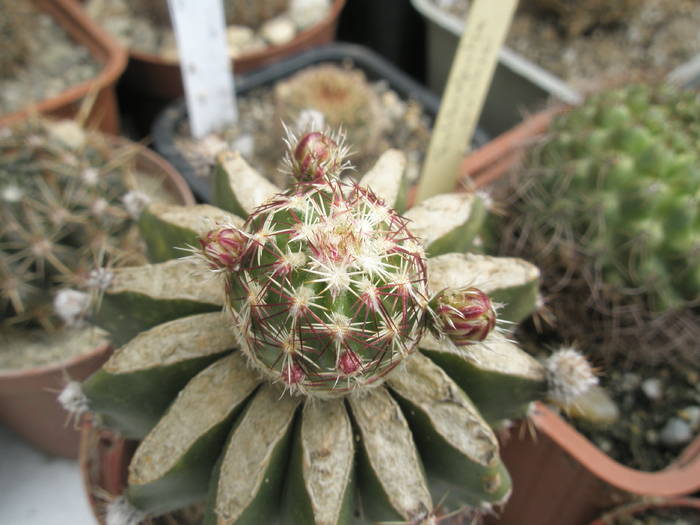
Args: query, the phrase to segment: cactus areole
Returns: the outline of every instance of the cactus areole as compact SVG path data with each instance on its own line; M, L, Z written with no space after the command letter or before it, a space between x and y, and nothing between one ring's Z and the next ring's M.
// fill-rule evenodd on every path
M95 320L123 344L98 373L64 395L77 412L91 410L98 422L142 441L130 463L127 491L107 509L109 524L134 525L143 517L158 515L207 497L205 525L273 523L279 508L285 522L303 525L345 525L354 521L357 498L362 500L364 522L395 521L418 523L468 505L481 509L506 501L511 481L500 459L497 439L489 423L525 414L530 401L543 396L550 384L567 385L495 329L495 310L489 296L503 306L500 315L515 323L534 309L539 273L526 261L462 253L471 247L483 218L484 199L471 193L434 196L400 215L405 157L395 149L385 153L359 183L342 180L346 150L338 138L314 131L298 139L291 137L286 165L295 182L285 192L271 185L234 152L219 155L215 178L217 206L148 206L139 221L153 264L116 270L103 292ZM437 507L432 498L454 493L453 501ZM180 258L182 246L188 246L195 256Z

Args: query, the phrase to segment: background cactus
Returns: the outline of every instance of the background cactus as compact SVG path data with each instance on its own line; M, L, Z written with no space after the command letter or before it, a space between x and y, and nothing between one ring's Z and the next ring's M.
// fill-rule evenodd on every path
M670 347L690 358L692 352L683 352L682 347L694 348L700 329L691 307L697 306L700 295L700 213L700 176L697 149L699 137L700 100L697 94L672 87L636 84L595 94L580 106L555 118L548 136L529 153L524 176L516 176L508 186L519 191L514 203L505 196L508 213L503 253L528 253L545 272L554 311L559 319L556 327L567 341L589 342L591 348L605 343L602 353L634 355L639 358L658 359ZM595 330L581 318L600 324Z
M114 270L94 320L125 344L79 390L69 385L73 409L95 411L98 421L142 441L130 463L128 491L108 507L110 524L129 525L204 498L209 489L206 523L272 523L278 508L284 522L303 524L350 524L360 494L364 521L401 520L416 523L436 518L437 500L443 513L468 506L482 510L504 502L510 493L509 475L500 460L492 424L526 414L529 402L546 394L551 383L560 399L584 391L595 380L585 364L568 379L558 374L572 367L542 365L493 328L493 300L503 304L501 316L516 323L534 308L539 271L525 261L449 252L454 238L468 248L484 215L481 196L467 193L436 196L399 215L394 208L402 208L403 156L397 151L386 152L359 184L341 181L345 148L327 134L311 133L298 140L292 138L287 164L297 183L283 193L250 168L238 154L221 154L216 175L216 204L182 207L150 205L139 219L153 264ZM189 246L196 256L176 259L182 246Z
M638 10L643 1L635 0L586 0L582 1L572 0L528 0L522 4L530 8L555 15L558 19L561 27L568 36L576 37L596 27L617 24L624 24L626 20L634 10Z
M0 0L0 37L3 44L3 51L0 55L0 78L9 77L14 74L18 66L22 65L28 54L32 41L32 29L35 25L37 13L33 9L29 2L18 2L11 0Z
M141 242L127 208L138 194L128 192L137 185L129 161L133 152L126 148L116 150L99 134L86 134L73 122L28 121L18 126L3 129L0 139L0 219L0 287L2 291L1 316L3 328L42 328L50 331L80 319L85 302L78 292L58 294L61 289L82 286L91 279L99 279L99 274L90 273L96 264L122 265L145 262ZM58 307L60 317L56 315L54 306Z
M288 79L280 82L275 87L275 98L279 119L286 122L299 123L303 129L303 122L298 122L311 110L320 112L324 121L314 129L323 129L324 123L333 128L342 127L355 151L350 153L371 157L376 150L379 136L388 125L379 97L361 70L352 70L328 64L307 68ZM355 159L353 154L353 162L362 164L361 159Z

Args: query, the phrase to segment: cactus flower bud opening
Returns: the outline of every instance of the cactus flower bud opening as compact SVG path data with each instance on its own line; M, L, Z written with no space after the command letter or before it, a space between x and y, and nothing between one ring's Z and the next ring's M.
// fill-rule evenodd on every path
M225 228L212 230L199 240L202 252L205 258L213 269L234 269L238 264L249 240L244 233L237 229L232 227Z
M495 326L497 317L495 310L489 296L477 288L471 287L465 289L444 291L439 296L436 311L441 321L443 330L457 346L462 346L471 344L484 340Z
M297 180L304 182L321 182L329 173L333 174L342 166L342 158L338 144L328 136L320 132L310 132L301 137L294 150L292 157L293 173Z

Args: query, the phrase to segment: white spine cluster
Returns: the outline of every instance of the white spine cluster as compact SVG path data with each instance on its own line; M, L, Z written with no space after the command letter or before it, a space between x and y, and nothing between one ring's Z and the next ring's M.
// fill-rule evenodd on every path
M563 348L552 354L545 363L549 388L548 396L550 400L564 407L572 405L578 397L584 394L592 387L598 383L598 379L587 360L580 352L573 348Z
M137 525L146 519L147 514L141 510L133 506L124 496L120 496L107 505L106 510L105 521L106 525Z
M122 197L122 201L129 215L134 219L138 219L142 212L151 202L151 198L143 192L136 190L131 190Z
M60 393L57 398L62 407L72 415L76 417L79 417L89 410L89 402L82 390L81 383L77 381L69 381Z
M63 289L56 294L53 305L55 312L64 323L69 327L78 326L81 322L90 305L90 295L73 289Z

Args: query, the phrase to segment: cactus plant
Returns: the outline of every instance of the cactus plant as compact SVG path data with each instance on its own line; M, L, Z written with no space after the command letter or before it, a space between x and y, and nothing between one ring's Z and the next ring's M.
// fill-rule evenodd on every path
M438 501L440 509L485 508L505 502L510 492L509 476L500 460L493 425L525 414L529 403L551 391L566 401L596 381L585 363L566 378L571 365L543 366L494 329L496 301L502 318L516 323L532 310L537 293L538 269L523 261L467 253L483 219L484 197L471 193L438 195L398 215L404 200L401 189L405 158L396 150L387 151L359 183L341 180L346 151L339 137L312 131L299 139L291 137L286 165L295 182L283 192L247 165L239 154L225 152L218 157L215 206L181 207L150 205L139 221L153 263L139 268L114 269L94 319L124 344L111 359L79 388L70 384L61 398L75 412L92 411L100 423L142 440L130 464L128 489L108 507L109 524L132 525L147 516L164 513L208 496L206 523L272 523L279 507L284 522L303 524L351 523L359 490L364 520L405 520L411 523L433 523ZM194 254L177 259L187 245Z
M700 134L697 122L700 115L700 101L697 94L669 86L636 84L592 94L582 105L556 117L546 138L528 156L524 174L515 183L520 189L518 198L509 207L505 239L506 253L529 253L547 275L559 321L557 327L567 339L599 344L603 333L615 338L607 347L616 355L632 352L639 357L659 358L661 346L683 347L678 338L691 332L686 342L692 349L700 330L696 321L671 322L690 314L700 295L700 213L700 177L696 147ZM602 324L597 331L579 321L593 316L581 309L592 310ZM642 345L650 348L644 356L640 351ZM566 294L555 291L566 284Z
M364 155L371 155L376 150L378 139L384 129L388 126L379 97L368 82L363 72L359 70L352 70L330 64L324 64L305 69L288 79L278 83L275 87L275 101L279 117L282 121L297 123L310 109L320 112L326 125L335 128L342 126L351 145Z
M133 184L126 160L131 156L125 148L115 153L99 134L86 135L74 122L66 121L61 123L33 120L11 128L3 128L0 140L0 198L2 202L0 234L0 287L2 294L0 317L3 328L41 328L51 331L68 324L75 324L84 313L85 299L78 291L59 291L68 287L78 287L91 278L99 280L99 274L89 272L100 261L116 264L137 264L145 262L140 241L128 209L139 193L129 192Z
M587 0L583 1L569 0L529 0L523 4L538 10L551 13L557 16L563 29L568 36L576 37L596 26L615 24L623 24L633 11L640 8L640 2L635 0Z

